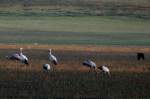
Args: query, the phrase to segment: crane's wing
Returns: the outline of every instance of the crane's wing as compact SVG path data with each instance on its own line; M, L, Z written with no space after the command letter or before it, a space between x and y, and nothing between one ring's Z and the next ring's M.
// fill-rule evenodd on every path
M22 55L22 59L21 62L27 65L29 65L28 58L24 55Z
M90 67L96 67L96 65L93 61L89 60L85 60L85 62L84 60L82 64L87 66Z
M90 64L89 61L85 60L85 62L84 60L82 64L86 66L89 66L90 68Z
M104 66L102 68L104 72L110 72L108 67Z
M21 58L20 55L16 53L11 55L10 54L9 59L14 60L19 60L20 62Z
M53 64L57 65L58 63L58 62L57 58L53 55L49 55L49 59Z
M28 62L28 60L27 56L23 55L21 55L22 60L27 60Z
M96 66L95 62L91 61L90 62L91 66L95 68Z

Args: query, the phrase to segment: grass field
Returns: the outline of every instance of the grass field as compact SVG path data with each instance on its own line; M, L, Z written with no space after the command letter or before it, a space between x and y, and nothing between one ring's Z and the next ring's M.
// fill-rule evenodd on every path
M143 0L142 2L139 0L129 0L125 1L121 0L79 0L61 0L61 3L57 0L33 0L31 1L27 0L23 1L17 0L9 1L2 0L0 3L0 43L9 44L56 44L60 45L65 44L72 45L70 44L83 45L121 45L126 46L130 45L141 46L150 46L150 22L149 18L150 14L150 4L148 0Z
M142 49L138 49L146 54L146 61L137 61L136 56L136 50L138 51L136 47L99 47L95 46L91 47L83 46L78 46L78 50L76 46L69 47L63 46L58 46L54 45L56 49L52 51L58 58L59 62L58 66L54 66L55 70L48 73L42 71L42 64L49 63L47 55L48 51L46 49L53 47L51 46L31 46L29 50L28 45L8 45L10 46L5 45L1 45L0 56L0 75L1 73L0 80L0 94L1 98L28 98L32 99L36 98L40 99L58 98L72 98L76 99L83 98L100 98L123 99L125 98L130 99L148 99L150 96L149 89L150 91L150 85L149 87L150 79L149 75L150 67L150 60L149 47ZM93 71L89 73L89 68L83 67L81 62L88 58L94 60L98 66L103 64L107 64L111 71L111 78L109 78L100 72L96 75ZM18 51L16 47L25 47L24 53L29 57L30 62L30 66L25 66L17 62L5 59L5 56L11 53Z
M119 0L0 0L0 98L5 99L48 99L55 98L62 99L66 98L81 99L93 98L104 99L149 99L150 97L150 48L150 4L149 0L125 0L127 1ZM111 71L111 78L109 78L100 71L96 74L95 72L89 72L89 68L83 67L82 62L86 59L91 59L96 62L98 66L103 64L108 65ZM24 47L24 52L29 58L30 62L30 66L26 66L18 62L11 61L6 59L5 56L12 53L17 52L20 47ZM52 52L57 56L59 62L58 66L53 66L54 70L49 72L43 72L42 65L46 63L50 63L48 60L48 48L52 48ZM137 51L145 53L146 60L142 61L137 61L136 56Z
M12 1L6 0L1 0L0 3L0 14L3 15L10 13L8 14L12 15L23 15L30 16L34 14L38 15L53 16L95 16L117 16L115 15L122 16L128 16L140 18L144 18L145 19L150 18L149 16L150 14L150 5L149 0L125 0L127 1L121 0L60 0L62 1L58 0L10 0Z
M0 19L0 42L2 43L9 44L14 43L26 44L30 43L31 44L35 43L44 44L73 44L100 45L138 45L149 46L150 44L150 30L149 25L150 27L150 21L141 19L122 17L114 17L116 18L110 17L98 17L94 16L78 17L36 17L38 16L28 17L22 16L18 17L10 16L12 17L6 16L1 16Z

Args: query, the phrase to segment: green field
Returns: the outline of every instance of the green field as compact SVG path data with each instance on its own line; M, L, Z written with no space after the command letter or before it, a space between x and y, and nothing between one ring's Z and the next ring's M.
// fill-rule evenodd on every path
M63 16L59 17L45 16L15 16L11 16L5 15L7 16L0 16L0 42L8 44L9 43L17 43L26 44L30 43L31 44L35 43L44 44L72 44L99 45L142 45L146 46L150 45L150 20L146 20L142 19L125 17L112 17L106 16L108 17L100 16L80 16L73 17Z
M146 46L150 46L150 5L149 0L142 0L142 2L139 0L128 0L126 1L120 0L64 0L58 1L60 0L14 0L10 1L2 0L0 2L0 43L9 44L7 43L20 44L32 44L36 43L43 44L69 44L92 45L129 45Z
M87 15L94 16L112 16L116 15L121 16L131 16L141 18L150 18L150 4L149 0L125 0L127 1L121 0L10 0L1 0L0 3L0 14L5 14L4 10L7 13L14 13L13 11L15 11L15 15L16 13L17 15L19 10L22 13L19 13L19 14L24 15L32 15L30 14L44 15L46 12L46 15L57 16L83 16ZM38 13L41 12L43 13ZM26 13L27 12L29 13Z

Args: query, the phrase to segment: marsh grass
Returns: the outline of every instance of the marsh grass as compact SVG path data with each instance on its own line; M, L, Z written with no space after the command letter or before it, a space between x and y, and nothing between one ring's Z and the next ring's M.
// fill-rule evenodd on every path
M136 54L129 52L116 52L112 53L106 52L102 53L98 52L90 52L74 51L54 50L53 53L57 56L59 61L59 65L54 67L55 71L45 72L42 69L42 63L49 63L47 55L47 50L34 49L30 50L25 50L24 53L29 57L31 65L28 67L20 63L5 59L6 58L2 57L9 53L17 51L13 49L2 50L1 48L0 53L1 57L0 58L1 63L0 66L0 94L1 98L28 98L32 99L36 98L41 99L46 98L72 98L76 99L83 98L101 98L122 99L126 98L131 99L145 99L149 98L150 93L149 92L150 88L149 83L150 83L149 70L149 56L148 52L146 55L146 60L138 62L135 56ZM107 64L111 71L111 78L99 71L97 75L95 72L89 72L89 68L83 67L81 62L88 58L94 60L98 66L103 64Z
M150 87L149 86L149 73L141 73L121 72L112 72L112 76L113 77L109 78L105 75L99 74L97 76L93 73L79 72L69 72L71 71L65 72L59 71L51 72L48 74L46 74L42 72L36 72L32 71L32 72L27 71L27 72L23 71L15 72L17 71L7 70L2 70L1 68L1 73L3 73L0 83L1 88L0 93L1 91L1 97L6 98L11 97L13 98L18 97L27 97L32 99L35 98L42 98L47 97L48 99L53 97L54 98L59 98L57 97L64 98L72 98L77 99L83 97L90 98L88 97L99 98L109 98L114 99L118 98L122 99L126 98L131 99L147 99L149 97L149 91Z

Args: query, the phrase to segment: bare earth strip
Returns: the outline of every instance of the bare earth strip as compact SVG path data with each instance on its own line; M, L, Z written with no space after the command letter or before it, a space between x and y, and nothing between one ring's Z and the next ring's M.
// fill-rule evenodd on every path
M50 48L54 50L60 50L65 51L69 50L74 51L84 51L99 52L146 52L146 53L150 52L150 47L148 46L142 47L144 46L101 46L85 45L35 45L37 44L33 45L29 45L31 44L26 45L24 44L22 45L20 44L21 45L17 44L18 45L12 44L0 44L0 49L17 49L21 47L25 48L26 49L44 49L46 50Z

